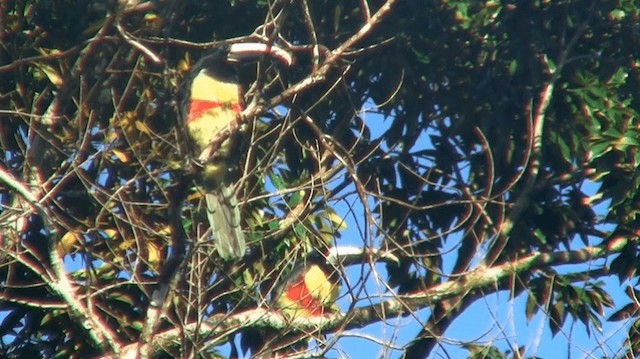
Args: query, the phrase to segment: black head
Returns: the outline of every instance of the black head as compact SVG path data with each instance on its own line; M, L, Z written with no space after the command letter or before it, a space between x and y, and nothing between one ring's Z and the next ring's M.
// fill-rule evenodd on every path
M202 57L193 67L191 74L195 77L200 71L205 70L209 76L219 79L226 82L237 82L237 71L235 66L236 60L235 62L231 56L231 45L225 45L216 48Z
M290 54L277 46L260 43L236 43L234 44L225 44L214 49L199 60L194 66L192 73L196 75L203 69L207 71L208 75L226 81L237 81L237 74L234 65L248 62L255 61L264 56L268 56L277 60L287 66L291 65L293 60Z

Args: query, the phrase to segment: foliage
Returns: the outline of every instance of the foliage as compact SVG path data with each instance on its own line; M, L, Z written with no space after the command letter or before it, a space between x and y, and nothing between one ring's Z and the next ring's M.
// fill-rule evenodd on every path
M406 315L416 326L405 343L395 336L379 339L387 356L423 357L437 354L451 324L479 299L501 291L526 300L525 318L544 312L552 335L564 333L570 321L596 336L605 320L628 322L628 336L594 356L639 354L637 290L640 232L639 215L640 8L632 1L534 1L510 2L457 0L285 1L78 2L65 0L13 0L0 3L0 182L1 274L0 297L2 352L7 357L104 357L137 353L142 357L212 357L281 350L291 355L338 355L347 332ZM265 60L241 69L246 105L241 128L246 150L236 156L244 171L237 188L250 248L244 259L229 264L212 255L200 195L192 181L199 168L188 151L177 115L177 91L189 65L203 53L226 40L275 42L292 53L297 65L285 69ZM318 318L283 318L272 305L275 288L307 257L330 253L339 259L334 269L342 278L341 312ZM473 357L534 357L521 342L449 344ZM618 277L629 300L621 304L603 283L608 277Z

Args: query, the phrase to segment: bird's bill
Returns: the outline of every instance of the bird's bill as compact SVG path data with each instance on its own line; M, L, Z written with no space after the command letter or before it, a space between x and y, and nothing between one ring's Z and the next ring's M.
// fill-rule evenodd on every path
M266 55L275 58L287 66L292 65L293 59L290 53L283 49L274 45L270 45L261 43L238 43L230 45L229 51L228 60L234 62L239 62L248 58L254 58L262 55Z

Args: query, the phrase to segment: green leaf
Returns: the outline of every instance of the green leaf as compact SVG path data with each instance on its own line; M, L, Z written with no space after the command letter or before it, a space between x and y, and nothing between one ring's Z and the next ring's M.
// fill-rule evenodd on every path
M604 155L610 151L611 151L612 147L611 143L607 141L603 141L598 143L597 143L590 146L589 151L589 159L592 160L596 159Z
M620 21L626 17L626 15L625 11L618 9L613 9L609 14L609 18L613 21Z
M509 62L508 71L509 75L513 76L517 71L518 67L518 61L514 59L515 60L513 60Z
M294 232L298 238L305 239L307 238L306 232L307 234L307 232L303 224L299 223L296 223L293 228Z
M527 297L525 312L526 319L529 321L536 314L538 310L537 302L534 292L533 294L533 289L532 287Z
M552 336L555 336L560 330L564 324L566 318L565 303L558 301L551 306L549 316L549 321L550 329L552 333Z
M270 172L269 175L269 179L276 189L276 190L281 191L285 189L286 188L285 184L280 176L274 173Z
M288 203L289 207L293 208L297 206L304 197L305 191L301 190L300 191L296 191L292 193L290 199L289 197Z

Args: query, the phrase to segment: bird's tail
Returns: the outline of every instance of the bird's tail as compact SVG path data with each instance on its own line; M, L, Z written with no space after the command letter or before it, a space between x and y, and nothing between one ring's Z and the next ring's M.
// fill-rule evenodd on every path
M214 243L220 256L225 260L230 260L243 257L245 253L246 245L245 238L241 226L241 218L236 196L232 186L222 186L205 194L205 199L207 210L207 217L212 231Z

